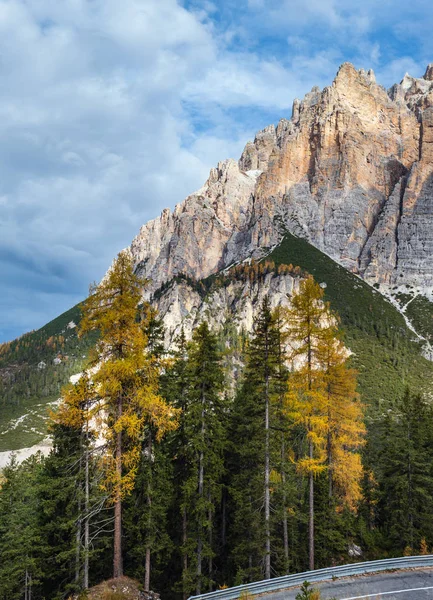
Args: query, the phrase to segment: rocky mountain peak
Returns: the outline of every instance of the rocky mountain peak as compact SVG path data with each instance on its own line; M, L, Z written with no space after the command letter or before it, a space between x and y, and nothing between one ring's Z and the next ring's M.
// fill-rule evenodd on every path
M425 73L423 77L424 79L429 81L433 81L433 63L429 63L427 66Z
M275 148L277 143L277 132L275 127L273 124L258 132L255 137L254 142L248 142L243 152L239 161L239 168L243 171L258 170L263 171L267 169L270 156Z
M421 120L421 114L423 110L433 105L433 64L429 64L423 77L419 78L413 77L406 72L401 82L392 86L388 92L391 99L395 102L405 104L409 109L415 113L419 120Z
M253 140L247 143L239 160L225 160L212 169L204 186L177 205L172 213L166 209L159 218L143 226L131 247L138 270L153 280L154 289L177 274L183 273L196 278L205 277L236 262L263 256L281 240L286 230L304 238L347 268L374 284L379 284L385 290L409 286L428 295L433 293L433 113L433 65L428 65L424 78L406 76L388 91L376 83L373 71L358 70L350 63L343 63L332 84L322 90L315 86L302 100L295 99L291 116L258 132Z
M333 86L337 87L340 86L347 87L351 87L357 83L367 81L365 82L375 83L374 73L371 69L367 72L372 74L372 79L367 73L364 69L356 69L354 65L349 62L344 62L339 68L333 83Z

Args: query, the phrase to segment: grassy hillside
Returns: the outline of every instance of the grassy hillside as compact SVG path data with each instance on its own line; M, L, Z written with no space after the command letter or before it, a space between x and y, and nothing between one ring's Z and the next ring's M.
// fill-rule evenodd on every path
M431 302L425 297L421 295L416 295L397 293L394 297L403 309L417 331L429 341L433 343L433 303Z
M304 240L287 233L281 244L267 257L277 264L291 264L298 265L313 275L318 282L326 284L325 296L330 302L332 307L340 316L346 342L354 354L351 360L360 373L360 389L365 401L374 407L380 407L383 401L390 402L403 392L405 386L409 385L415 389L430 389L433 379L433 364L421 355L422 348L416 337L408 328L402 315L378 292ZM422 300L424 309L430 311L432 305L425 307Z
M90 338L78 339L76 326L80 319L80 307L77 305L38 330L26 334L11 342L0 345L0 451L32 446L44 438L46 433L45 422L49 405L58 399L60 390L72 374L80 371L85 356L94 339Z

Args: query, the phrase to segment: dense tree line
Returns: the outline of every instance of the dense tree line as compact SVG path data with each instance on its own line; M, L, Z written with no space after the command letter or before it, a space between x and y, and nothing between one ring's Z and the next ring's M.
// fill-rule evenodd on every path
M272 309L266 297L250 337L242 343L243 370L234 390L216 331L212 332L206 322L200 323L189 342L182 331L170 353L164 352L162 324L150 306L140 301L143 283L134 275L128 254L123 253L83 307L82 332L98 330L100 338L80 379L64 389L62 406L52 419L53 448L47 459L37 455L18 466L14 458L2 474L0 493L0 600L65 598L111 576L126 574L169 597L184 597L223 587L353 560L358 545L367 559L427 551L433 543L432 519L433 481L431 454L433 435L431 404L410 390L383 414L376 414L374 440L364 426L364 410L347 350L341 340L337 317L324 300L322 288L311 278L304 279L288 310Z

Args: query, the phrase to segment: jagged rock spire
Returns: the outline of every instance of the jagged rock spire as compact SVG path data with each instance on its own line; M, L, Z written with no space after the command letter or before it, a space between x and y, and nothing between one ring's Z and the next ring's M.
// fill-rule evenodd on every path
M142 273L152 279L156 287L181 272L197 278L204 277L237 261L261 256L280 241L285 229L305 238L349 269L358 273L372 283L388 286L412 285L433 295L433 153L430 148L433 99L433 64L428 66L423 79L406 76L388 92L376 83L373 71L358 70L350 63L342 63L332 84L322 90L315 86L301 101L294 100L291 119L283 118L276 128L272 125L257 133L254 140L247 143L239 161L224 161L212 170L206 185L177 206L172 214L168 212L143 227L130 248Z

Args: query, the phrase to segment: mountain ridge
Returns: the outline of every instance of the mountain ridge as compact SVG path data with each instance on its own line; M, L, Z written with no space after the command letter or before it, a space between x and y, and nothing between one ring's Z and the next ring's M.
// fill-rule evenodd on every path
M373 71L357 70L349 63L343 63L332 85L320 90L316 86L300 101L295 98L291 120L282 119L277 126L271 125L257 133L254 142L248 142L239 160L227 159L212 169L204 186L177 205L174 210L164 209L160 216L144 225L130 246L138 270L154 282L155 287L181 272L199 279L246 258L259 258L281 241L285 229L307 240L342 265L385 290L402 289L408 285L431 299L433 292L433 237L430 232L433 224L433 210L431 205L433 162L433 66L429 65L423 78L406 77L387 91L375 82Z
M248 142L239 160L227 159L212 169L205 185L171 210L163 210L161 216L143 225L129 247L138 273L150 280L143 294L158 309L166 327L166 346L171 345L182 327L190 337L194 327L205 317L220 334L221 349L236 362L236 340L250 329L264 293L270 294L272 306L285 304L306 271L326 286L325 295L342 319L348 346L353 350L355 366L360 369L363 393L369 400L395 397L407 382L422 389L432 380L431 345L433 338L433 294L433 188L429 188L433 170L433 64L428 67L423 79L406 76L388 91L376 84L373 72L358 71L349 63L342 64L332 86L312 89L302 101L294 100L292 120L285 119L258 132L253 142ZM43 407L57 400L60 388L72 372L80 370L91 340L77 340L75 327L70 332L66 327L79 308L75 307L45 327L22 338L0 352L0 408L3 422L0 432L0 450L19 449L45 438ZM256 265L244 281L240 273L254 260ZM4 378L2 372L12 373L11 382ZM53 364L60 352L62 363ZM273 269L266 265L266 261L276 263ZM382 373L375 373L377 361Z

